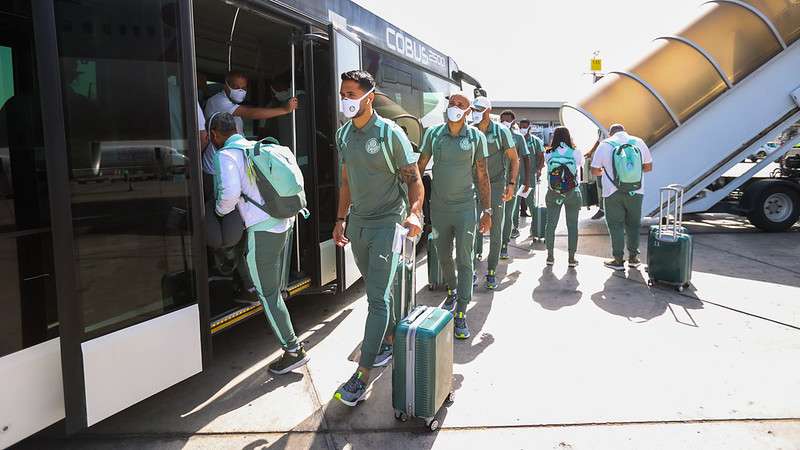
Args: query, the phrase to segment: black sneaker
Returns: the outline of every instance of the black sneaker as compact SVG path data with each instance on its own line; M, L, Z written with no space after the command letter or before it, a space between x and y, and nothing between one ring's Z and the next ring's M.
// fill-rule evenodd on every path
M629 258L628 262L628 266L631 268L637 268L641 266L641 262L638 256L633 256Z
M604 218L605 214L603 210L601 209L591 217L591 220L598 220Z
M516 229L513 229L510 235L511 240L512 239L516 239L520 237L520 233L518 229L514 228Z
M305 350L302 344L297 347L296 351L291 351L285 350L284 353L280 359L269 366L269 371L275 374L281 375L287 373L305 365L310 359Z
M236 294L236 297L232 300L237 303L249 306L256 306L260 304L260 300L254 287L249 290L243 290Z

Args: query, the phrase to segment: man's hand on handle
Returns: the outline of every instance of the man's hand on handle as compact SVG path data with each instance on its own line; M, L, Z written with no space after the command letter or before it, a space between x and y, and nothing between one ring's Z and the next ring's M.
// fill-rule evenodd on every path
M408 235L409 238L413 238L417 236L421 233L422 229L422 222L421 217L414 213L411 213L402 224L402 226L409 230Z

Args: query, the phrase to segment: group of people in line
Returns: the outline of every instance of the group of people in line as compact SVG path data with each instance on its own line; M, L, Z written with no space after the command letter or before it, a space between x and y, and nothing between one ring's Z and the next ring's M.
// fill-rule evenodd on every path
M374 110L376 82L369 72L358 70L341 73L340 110L347 120L335 134L340 164L340 179L337 215L332 235L337 246L350 245L365 283L368 310L358 367L353 375L335 391L335 399L353 407L365 398L373 368L385 366L392 360L394 328L400 319L401 303L395 287L401 261L392 248L397 224L407 228L409 237L420 236L424 228L423 205L425 194L422 177L431 164L430 215L431 232L447 292L442 307L453 313L455 338L470 338L467 312L478 278L475 267L476 259L482 259L484 234L490 237L484 288L491 290L498 288L497 269L500 259L507 259L510 240L519 237L519 209L523 197L532 216L544 213L537 206L536 187L544 177L547 183L545 244L547 265L554 265L555 232L562 208L565 212L568 234L568 266L578 266L578 212L583 203L577 181L585 159L590 160L591 174L601 180L604 209L612 245L612 259L603 264L614 270L639 267L639 236L643 191L626 187L617 180L614 153L624 146L635 147L640 154L641 172L652 171L652 158L646 144L617 124L584 156L576 147L567 128L558 126L548 147L534 134L528 119L518 121L512 111L502 111L499 124L491 119L492 103L485 95L472 100L463 93L449 95L445 123L427 128L416 152L403 129ZM275 374L287 373L309 362L308 355L296 336L280 289L286 278L293 219L274 220L258 205L264 202L240 149L245 143L241 118L267 118L290 113L298 104L294 97L278 108L257 108L240 105L246 94L247 79L234 72L226 78L225 90L210 99L205 108L209 144L204 155L204 169L213 179L213 203L218 229L224 229L228 214L238 209L246 231L245 267L250 284L248 291L263 304L268 321L285 353L268 368Z

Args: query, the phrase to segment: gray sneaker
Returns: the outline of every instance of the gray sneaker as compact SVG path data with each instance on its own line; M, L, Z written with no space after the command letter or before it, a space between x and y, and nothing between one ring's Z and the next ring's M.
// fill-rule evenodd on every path
M454 334L457 339L468 339L470 336L470 331L466 321L465 312L459 312L455 314L454 323Z
M285 350L281 358L277 361L270 365L268 370L273 373L279 375L285 374L307 364L310 359L301 343L296 350L292 351Z
M510 235L511 239L516 239L520 237L520 233L518 229L514 228L516 229L513 229Z
M442 308L450 312L454 312L457 302L458 298L457 291L448 289L448 293L445 301Z
M355 406L366 397L367 389L367 385L361 380L362 374L357 371L348 381L341 386L339 388L334 395L334 398L351 407Z
M625 269L624 262L623 260L611 259L613 260L605 261L603 264L607 267L616 271L624 271Z
M375 368L386 366L392 359L393 353L393 346L385 342L381 345L381 350L376 356L373 366Z
M628 262L628 266L631 268L637 268L641 266L641 262L638 256L633 256L629 258Z

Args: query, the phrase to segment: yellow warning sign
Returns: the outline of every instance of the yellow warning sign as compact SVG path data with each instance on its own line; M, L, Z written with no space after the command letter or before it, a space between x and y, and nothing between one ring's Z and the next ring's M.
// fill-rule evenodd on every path
M602 70L602 60L599 58L592 58L591 61L591 71L594 72L601 72Z

